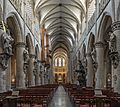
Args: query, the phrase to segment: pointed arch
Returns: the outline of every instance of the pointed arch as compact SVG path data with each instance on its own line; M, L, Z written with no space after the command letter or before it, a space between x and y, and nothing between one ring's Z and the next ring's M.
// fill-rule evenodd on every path
M38 45L38 43L35 48L35 56L37 60L40 60L40 51Z
M90 53L91 52L93 47L94 47L95 39L95 35L91 32L88 40L87 51L87 53Z
M34 53L34 48L32 39L30 33L28 33L26 37L26 43L28 47L29 53L30 54L34 55L35 51Z
M8 23L6 24L11 23L10 27L8 24L9 29L16 33L18 35L15 35L16 43L23 42L24 42L24 38L22 26L20 22L20 20L18 16L15 12L11 12L10 14L9 12L5 20L5 22ZM13 30L13 28L14 28L14 29Z
M104 40L104 36L106 35L104 35L107 29L108 30L111 26L112 22L112 18L110 14L111 13L105 12L102 17L100 23L98 33L96 40L96 41L100 41L103 42Z

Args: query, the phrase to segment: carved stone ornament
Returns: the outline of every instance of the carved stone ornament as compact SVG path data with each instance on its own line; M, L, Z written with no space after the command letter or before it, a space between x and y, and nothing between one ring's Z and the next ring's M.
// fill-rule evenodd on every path
M25 74L27 74L28 64L24 63L23 70Z
M24 73L25 75L25 79L24 77L25 81L25 85L27 88L28 84L28 73L27 72L28 68L28 64L24 63L23 68Z
M117 52L110 52L109 56L110 56L112 63L113 66L115 70L116 69L119 63L119 53Z
M98 65L96 59L96 51L94 47L93 50L91 53L92 61L94 72L96 72L98 67Z
M86 57L84 57L83 62L84 69L85 68L87 68L87 61Z
M6 30L2 33L1 37L1 41L2 51L0 55L0 64L2 69L5 70L7 69L8 65L8 61L12 54L12 45L14 41L15 40L11 37L9 29L4 29Z
M6 54L0 54L0 64L2 69L5 70L7 69L8 65L8 61L10 57Z
M109 48L111 52L115 52L116 50L116 35L114 33L110 32L109 33L110 38L109 41Z
M120 30L120 21L116 21L118 22L114 22L111 27L112 27L112 31L114 32L116 30Z
M86 85L86 70L83 65L81 61L79 61L80 66L79 70L76 70L76 71L78 74L77 78L79 83L80 87L85 87Z
M34 61L34 68L33 72L36 77L37 73L37 72L39 64L38 63L36 59Z
M26 49L23 51L24 63L24 64L28 64L29 58L29 54L28 49Z
M3 50L3 54L4 53L10 56L13 55L12 52L12 45L14 42L14 40L10 34L10 32L7 28L7 32L4 32L1 36L1 41Z
M26 48L25 50L24 48L23 55L24 61L23 70L25 74L25 78L27 81L26 77L27 79L27 71L29 63L29 55L28 48Z

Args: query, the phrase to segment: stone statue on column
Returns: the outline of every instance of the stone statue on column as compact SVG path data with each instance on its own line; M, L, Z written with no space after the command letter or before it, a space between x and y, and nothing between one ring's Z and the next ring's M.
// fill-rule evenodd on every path
M109 33L109 37L110 35L109 42L109 48L111 52L115 52L116 50L116 37L114 33L110 32Z
M34 63L34 70L33 71L35 77L37 74L37 70L39 65L38 64L37 60L35 58Z
M1 37L1 40L3 48L3 53L4 53L10 56L12 55L12 45L14 42L14 40L10 34L10 32L7 28L7 32L4 32Z
M14 43L14 39L11 37L10 32L7 28L7 32L4 32L1 36L1 42L2 50L3 50L0 56L0 63L2 66L4 71L8 66L8 61L10 57L12 54L12 44Z
M111 59L113 67L116 69L119 63L119 53L117 52L116 45L116 35L114 33L110 32L109 33L109 42L108 40L109 44L109 48L110 52L109 50L109 55Z
M86 85L86 70L83 65L81 61L79 61L80 68L78 69L80 70L76 70L77 74L78 73L77 77L79 84L80 87L85 87Z
M91 53L92 60L93 70L94 74L93 72L94 76L93 74L93 86L95 86L96 78L95 79L95 74L97 70L98 65L96 59L96 49L94 47Z
M4 29L6 29L1 33L0 38L0 92L2 92L6 91L6 77L5 79L6 75L6 70L8 67L8 63L10 56L11 58L12 52L12 46L14 42L14 40L10 34L10 32L8 28L7 30L5 25L3 28Z
M94 72L98 71L97 70L97 66L96 55L96 49L94 47L91 53L92 61Z
M2 69L5 70L7 69L8 65L8 61L10 57L2 53L0 56L0 64Z
M40 79L40 84L42 84L42 65L40 63L40 67L39 65L40 69L39 77Z
M40 74L41 75L40 71L41 67L40 69L40 63L39 59L35 58L34 63L34 68L33 73L35 77L35 85L40 85L41 83L39 82L41 82L40 78L41 78Z
M29 55L28 48L27 48L23 51L24 63L24 64L28 64L29 60Z
M28 48L26 47L23 52L24 63L23 70L25 74L25 85L28 86L28 78L27 71L29 63L29 55Z

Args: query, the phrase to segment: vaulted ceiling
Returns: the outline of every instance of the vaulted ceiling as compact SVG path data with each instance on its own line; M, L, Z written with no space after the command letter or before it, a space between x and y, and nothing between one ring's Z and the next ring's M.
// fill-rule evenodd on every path
M79 27L80 28L82 17L85 16L86 11L85 4L85 0L36 0L35 9L35 11L38 15L39 14L40 25L41 27L44 26L50 36L52 48L54 50L58 48L63 48L67 51L69 51L71 47L72 47L75 42L77 35Z

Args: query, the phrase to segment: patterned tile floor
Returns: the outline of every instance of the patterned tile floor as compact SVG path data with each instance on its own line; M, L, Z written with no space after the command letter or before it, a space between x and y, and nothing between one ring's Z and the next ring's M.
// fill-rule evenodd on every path
M56 92L53 97L53 98L50 103L48 107L73 107L68 96L63 87L64 86L59 86L57 90L56 91Z

